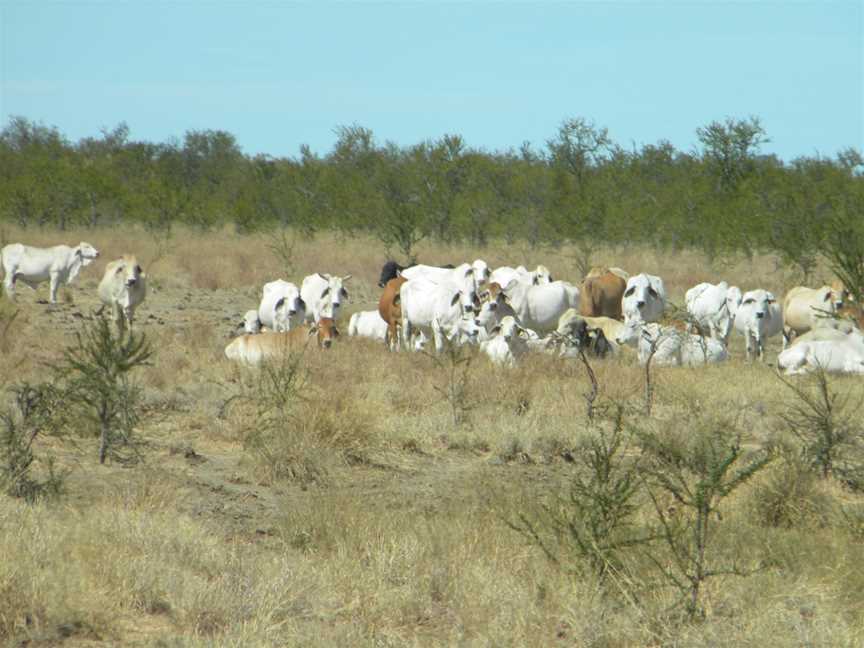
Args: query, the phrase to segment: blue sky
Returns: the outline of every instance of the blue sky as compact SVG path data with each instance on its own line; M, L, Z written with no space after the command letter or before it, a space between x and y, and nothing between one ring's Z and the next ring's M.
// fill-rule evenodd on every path
M628 148L668 140L682 151L696 147L696 129L714 120L758 116L772 141L762 149L785 158L833 154L847 147L864 148L864 1L816 2L394 2L306 3L239 1L60 2L0 0L0 117L4 126L13 114L56 127L73 141L126 121L133 139L162 142L191 130L218 129L232 133L246 153L295 156L304 142L321 155L331 150L336 126L358 124L371 129L379 143L391 141L403 146L460 133L470 147L492 151L518 147L525 141L542 148L565 118L582 117L608 129L613 140Z

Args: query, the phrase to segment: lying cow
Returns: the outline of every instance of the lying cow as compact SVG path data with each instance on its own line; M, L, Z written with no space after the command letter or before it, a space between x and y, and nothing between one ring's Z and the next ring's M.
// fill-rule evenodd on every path
M0 252L0 260L5 274L4 285L6 293L10 298L14 298L16 283L19 279L35 290L41 282L50 281L49 302L53 304L57 302L57 291L61 284L70 284L76 279L82 268L88 266L99 256L99 252L89 243L81 242L76 246L59 245L48 248L31 247L18 243L7 245Z
M505 316L501 322L492 329L490 339L482 341L480 345L481 352L487 355L493 363L503 366L515 367L519 359L528 352L527 331L520 326L512 316Z
M98 295L103 304L103 308L108 305L112 310L112 317L120 333L124 333L127 323L131 330L133 322L135 309L146 299L146 275L134 255L124 255L120 258L107 264L103 277L98 287Z
M627 344L637 347L639 362L644 365L650 360L653 364L663 366L694 366L722 362L728 359L728 352L723 344L713 339L680 331L672 326L662 326L656 323L646 323L636 320L628 322L623 333L615 340L619 344Z
M251 334L239 336L226 346L225 354L228 359L250 365L257 365L268 359L277 358L290 352L299 350L305 347L311 337L316 335L317 341L317 346L322 349L327 349L331 348L333 341L339 336L339 332L331 318L322 318L320 322L311 326L303 326L284 332L267 332L255 335Z
M820 369L829 372L864 374L864 345L859 341L847 338L842 340L832 340L802 341L782 351L778 357L778 367L787 374L799 374Z

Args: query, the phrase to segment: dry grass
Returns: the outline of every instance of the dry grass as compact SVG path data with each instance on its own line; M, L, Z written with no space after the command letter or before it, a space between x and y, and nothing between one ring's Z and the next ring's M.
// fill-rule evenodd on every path
M136 252L149 273L152 289L138 319L157 349L154 365L143 369L145 462L129 467L97 464L95 440L41 441L36 453L53 453L70 474L64 499L29 507L3 496L0 507L0 641L9 645L148 645L197 646L313 645L844 646L864 645L864 526L842 512L864 507L864 498L833 483L812 479L777 461L727 501L716 527L717 559L741 558L762 569L747 578L718 578L707 585L705 620L690 624L669 611L675 592L660 586L650 562L634 554L629 571L606 585L556 568L504 522L565 487L575 468L568 458L588 431L584 394L590 389L580 364L539 356L510 372L478 359L469 367L468 417L455 426L446 400L433 388L447 382L446 370L421 354L386 354L380 344L345 338L328 354L310 348L302 360L306 380L284 428L271 430L269 454L256 453L248 440L258 424L254 373L229 364L222 353L240 313L256 305L261 283L279 276L295 281L316 270L352 274L349 313L373 307L383 251L378 243L323 235L296 247L292 274L284 274L265 237L178 231L166 247L142 231L105 230L58 233L8 230L9 239L44 245L87 239L104 253L66 292L64 304L49 308L23 287L16 307L0 298L0 385L40 379L96 303L95 288L105 262L126 251ZM736 421L749 447L784 438L779 418L791 395L767 367L743 362L742 340L735 336L732 362L720 367L655 371L656 399L652 420L641 419L643 372L631 356L595 363L603 403L621 403L629 409L632 424L659 431L696 429L719 416ZM759 284L781 294L791 280L766 257L713 266L694 252L598 250L594 261L662 275L674 300L699 281L721 277L746 289ZM490 264L545 263L556 276L576 281L571 250L534 250L497 245L481 251L423 244L419 258L444 262L485 258ZM862 391L860 378L837 378L838 389ZM4 334L2 324L16 308L19 312Z

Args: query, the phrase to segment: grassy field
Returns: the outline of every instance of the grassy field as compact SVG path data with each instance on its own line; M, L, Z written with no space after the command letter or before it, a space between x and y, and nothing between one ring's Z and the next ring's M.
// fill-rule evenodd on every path
M2 239L40 245L89 241L103 254L53 306L46 305L47 283L35 293L21 286L16 305L0 298L0 387L45 380L97 305L96 286L107 261L134 251L148 273L149 298L137 312L139 326L157 350L153 362L136 376L143 392L140 460L99 465L96 432L83 428L65 438L39 437L34 451L68 471L61 498L30 504L0 496L0 640L6 645L252 646L265 645L364 646L444 645L539 646L864 646L864 497L837 479L823 479L797 459L799 442L784 419L800 401L773 370L780 339L772 339L766 365L745 363L741 336L733 336L732 362L712 368L655 370L652 414L643 415L645 373L630 354L594 364L600 388L600 416L589 423L585 395L591 387L580 363L535 356L513 371L496 368L479 356L463 364L418 354L387 354L379 344L345 337L327 354L310 348L299 358L292 384L296 389L275 429L261 424L268 389L260 373L229 364L222 353L244 311L256 307L262 283L280 277L298 282L311 271L352 274L342 332L352 311L374 308L384 249L376 241L321 235L310 241L289 238L290 266L270 249L269 237L179 231L168 241L125 230L46 232L3 229ZM710 569L739 571L706 579L700 595L701 614L687 616L666 573L677 560L660 538L626 550L603 577L553 524L572 511L570 484L586 475L586 443L612 428L611 411L621 407L628 449L619 456L623 466L640 459L639 434L675 440L686 456L691 441L723 432L740 434L744 463L770 444L778 458L719 503L706 552ZM693 252L600 249L592 261L661 275L672 300L681 305L684 291L699 281L724 279L746 290L762 286L780 295L796 280L770 257L713 262ZM574 251L496 245L484 250L426 245L418 250L421 261L546 264L557 278L579 281ZM660 519L650 491L667 521L686 526L691 511L649 484L648 471L633 500L632 533L657 536ZM829 386L841 396L835 414L860 426L861 378L837 378ZM517 527L530 520L559 561L555 563Z

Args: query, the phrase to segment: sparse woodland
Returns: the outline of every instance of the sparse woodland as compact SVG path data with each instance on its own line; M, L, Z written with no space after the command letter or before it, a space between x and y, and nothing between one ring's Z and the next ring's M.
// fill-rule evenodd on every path
M491 265L544 263L557 276L577 283L589 265L607 264L663 276L672 304L699 281L719 281L776 292L841 275L860 299L864 279L864 181L859 153L784 162L759 154L767 135L753 118L714 123L698 130L699 151L681 152L664 143L628 151L613 143L604 129L578 119L565 121L546 144L501 153L472 150L456 135L404 149L378 142L361 126L343 127L333 151L321 157L305 149L297 159L248 158L226 132L189 132L182 143L130 142L125 125L74 144L49 127L14 118L0 136L0 241L47 245L87 240L103 253L51 306L42 302L48 287L0 299L0 641L5 645L257 646L261 645L864 646L864 383L855 376L782 377L773 368L780 338L770 339L767 364L745 362L742 337L733 334L730 362L706 368L649 368L651 406L646 409L646 371L630 353L590 363L539 355L508 371L475 354L388 353L379 343L343 336L330 352L308 349L255 371L232 365L222 354L244 311L257 305L263 282L279 277L296 281L317 270L352 275L343 327L352 311L375 308L379 267L387 257L456 263L481 257ZM137 254L148 274L148 299L139 309L135 339L118 337L97 315L96 287L107 262L125 251Z

